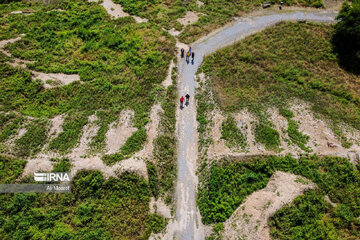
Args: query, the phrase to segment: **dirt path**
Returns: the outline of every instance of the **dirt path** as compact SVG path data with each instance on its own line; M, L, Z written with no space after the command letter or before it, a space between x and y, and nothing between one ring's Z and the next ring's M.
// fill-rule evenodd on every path
M191 95L190 105L178 111L177 127L179 136L178 161L178 176L176 190L176 213L175 220L169 223L166 234L162 239L205 239L205 233L204 227L201 222L199 211L196 205L196 195L198 180L196 175L198 151L197 148L197 142L198 136L197 132L196 111L196 105L194 104L195 86L194 76L204 57L205 56L223 47L230 45L239 40L254 33L262 30L281 21L292 20L307 20L325 22L332 22L337 13L335 11L331 12L322 11L316 12L313 11L309 12L292 12L276 13L271 10L265 15L237 19L234 23L223 28L206 37L201 39L192 45L192 48L195 53L195 60L194 64L188 64L182 59L178 62L179 76L179 95L183 96L187 93Z

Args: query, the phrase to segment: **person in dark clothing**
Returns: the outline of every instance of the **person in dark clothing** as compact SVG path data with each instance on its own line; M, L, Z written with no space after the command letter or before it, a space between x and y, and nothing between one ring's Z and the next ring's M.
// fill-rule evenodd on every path
M181 49L181 58L184 58L184 51L185 51L182 47Z
M186 96L186 102L189 102L190 95L188 94L186 94L185 98Z
M194 64L194 54L195 56L194 52L191 53L192 57L192 64Z

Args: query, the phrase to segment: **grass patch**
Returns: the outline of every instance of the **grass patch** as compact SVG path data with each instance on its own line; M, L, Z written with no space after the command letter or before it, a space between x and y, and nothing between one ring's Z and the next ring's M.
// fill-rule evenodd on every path
M112 19L98 3L90 3L84 0L51 1L47 6L37 2L29 3L17 3L1 4L5 12L30 9L35 10L33 15L12 14L0 15L1 26L0 30L1 36L7 39L17 37L21 34L26 34L21 40L6 46L7 51L11 52L14 57L35 62L27 66L33 70L49 73L79 74L83 84L77 82L44 90L42 81L32 80L30 72L24 69L12 67L4 63L5 57L1 56L0 67L1 74L0 81L0 111L7 112L14 110L22 114L38 118L43 117L49 118L61 114L70 114L81 115L85 112L96 112L100 120L100 130L92 140L92 148L96 151L102 151L104 144L105 134L108 128L108 124L118 117L122 109L132 109L135 113L134 125L139 129L143 129L148 121L149 112L155 101L152 91L165 79L170 61L174 54L175 40L165 31L151 23L136 24L132 17ZM80 127L85 122L81 119L79 124L68 125L68 132L62 134L51 144L51 149L62 152L68 151L76 144ZM65 143L63 137L68 134L70 138L69 143ZM61 9L65 11L48 11L53 9Z
M333 52L331 41L334 31L333 26L321 24L307 23L282 22L261 32L248 37L232 46L220 50L205 58L202 70L210 77L215 98L221 109L232 112L248 107L251 111L260 107L265 109L269 106L276 106L281 109L296 98L310 102L313 111L333 121L335 126L340 122L344 122L360 130L360 98L357 84L359 77L340 68L336 56ZM338 136L343 140L341 131L337 131Z
M37 119L26 125L26 133L20 138L15 141L15 148L16 154L20 156L21 157L27 157L33 155L34 155L39 152L45 143L47 139L48 135L48 131L47 128L49 124L49 121L45 119Z
M88 119L89 113L85 112L74 112L76 113L71 113L67 115L67 116L64 120L63 127L62 125L63 130L57 137L50 142L49 147L51 150L55 150L61 152L65 152L74 147L78 142L81 136L82 131L84 126L88 123Z
M12 183L22 174L23 168L24 168L26 164L26 160L13 158L2 155L0 155L0 183L3 184L7 184Z
M1 224L0 233L5 239L10 238L22 239L38 237L42 238L63 239L147 239L151 233L160 231L165 226L165 220L160 216L149 213L149 205L150 193L149 186L143 178L127 173L117 177L111 177L106 180L99 171L83 171L76 174L72 183L72 193L64 194L2 194L0 208L1 215L0 220Z
M256 141L261 143L264 144L265 148L269 150L279 150L280 142L280 135L276 130L269 126L263 123L260 123L256 125L255 130L255 139Z
M270 156L252 158L240 161L233 161L225 160L211 165L208 177L200 186L199 191L198 202L203 222L207 224L225 221L240 205L249 194L265 187L273 173L278 170L292 173L306 178L317 184L318 190L307 192L304 196L300 196L290 205L280 210L271 218L270 222L272 237L280 239L293 239L298 237L302 239L311 239L315 236L324 239L359 239L359 226L358 218L360 214L359 206L360 174L348 160L340 157L320 157L313 155L296 159L289 156L283 157ZM336 208L324 202L324 195L328 195L332 202L337 203ZM332 236L332 238L325 237Z
M246 138L241 131L237 126L235 121L233 117L232 116L228 116L228 118L222 123L221 134L222 134L221 139L225 139L226 143L227 146L232 149L240 150L240 149L244 150L247 144L246 143Z
M70 170L72 165L69 159L67 158L63 158L61 159L55 164L54 164L53 168L53 172L70 172Z

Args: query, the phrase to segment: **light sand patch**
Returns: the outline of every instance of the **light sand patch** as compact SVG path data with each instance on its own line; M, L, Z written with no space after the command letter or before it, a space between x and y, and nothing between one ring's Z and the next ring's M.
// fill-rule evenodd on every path
M166 78L162 83L162 85L166 88L171 85L172 85L172 71L175 66L174 62L173 61L172 59L169 66L168 73Z
M197 4L199 8L200 7L204 5L205 4L201 1L197 0Z
M22 174L21 177L22 178L29 175L33 174L35 172L48 172L53 170L53 163L49 160L53 157L54 158L58 157L57 155L53 154L43 154L41 153L36 156L36 157L32 159L28 159Z
M188 11L184 17L176 20L184 26L190 25L198 21L199 17L198 18L198 13L190 11Z
M99 5L102 5L108 13L110 15L115 18L124 17L129 16L129 14L123 11L123 9L121 5L119 4L115 4L113 1L109 0L103 0L103 2Z
M316 186L308 180L302 177L293 174L277 171L271 178L265 188L250 195L243 204L241 204L224 224L224 230L223 239L237 239L240 237L249 240L271 240L270 236L268 223L269 217L286 204L290 203L298 196L308 189L312 189ZM309 183L304 185L304 181ZM299 181L301 178L303 181Z
M163 113L163 109L162 109L160 104L157 104L152 107L150 114L150 122L146 125L147 135L147 140L143 149L139 152L135 154L135 156L143 158L151 158L152 156L154 145L153 147L153 142L156 138L158 136L159 128L158 130L160 119L160 113Z
M158 198L156 201L154 197L152 197L151 196L149 205L150 209L150 213L156 213L166 218L171 218L171 212L170 208L166 205L162 198Z
M175 28L170 28L172 29L168 30L168 33L173 36L176 37L182 32L175 30Z
M104 7L108 14L114 18L118 18L123 17L132 16L138 24L139 23L148 22L148 19L142 18L138 16L131 15L125 12L124 13L123 7L119 4L114 3L112 0L103 0L103 1L100 5ZM90 2L100 2L97 0L87 0Z
M139 17L140 16L131 15L135 20L137 23L141 23L148 22L148 19Z
M116 174L117 175L122 173L126 171L132 172L138 174L139 176L143 176L147 181L148 179L147 170L145 161L142 159L138 157L133 156L131 158L123 160L120 162L111 167L111 169L114 175Z
M293 119L300 122L299 127L299 131L311 137L307 145L313 149L313 153L324 155L328 155L337 156L347 157L353 153L360 153L360 148L357 143L360 138L360 133L357 129L352 129L351 133L349 133L347 137L356 140L352 146L348 149L342 147L341 143L333 132L328 126L327 122L321 118L315 118L315 117L311 110L311 106L308 104L299 100L293 104L292 103L291 109L294 113L294 117ZM347 126L341 126L341 129L345 129Z
M54 86L46 82L48 80L59 83L62 85L67 85L71 83L76 81L80 81L80 76L77 74L73 74L53 73L45 73L34 71L30 71L34 74L33 79L37 79L41 80L44 84L44 87L47 88L51 88L56 87L56 85Z
M3 40L0 41L0 47L2 50L5 46L5 45L13 43L17 41L21 40L22 37L21 36L16 38L11 39ZM24 36L23 34L22 36Z
M134 116L134 111L130 110L123 110L125 111L121 111L120 116L118 123L114 122L111 125L107 133L106 134L106 144L107 154L112 154L118 152L122 146L123 146L126 141L137 129L138 128L133 127L131 123L132 120Z

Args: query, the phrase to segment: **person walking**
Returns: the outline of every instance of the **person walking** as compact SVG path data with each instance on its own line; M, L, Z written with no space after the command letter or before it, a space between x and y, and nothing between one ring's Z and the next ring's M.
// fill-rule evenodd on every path
M189 96L189 94L186 94L185 99L186 97L186 105L190 104L189 103L190 94Z
M185 51L182 47L181 49L181 58L184 58L184 51Z
M184 97L182 96L181 95L180 102L180 108L183 108Z
M187 52L186 57L186 62L189 63L190 53L191 52Z
M192 59L192 64L194 64L194 54L195 56L194 52L191 53Z
M190 55L192 51L192 48L190 46L189 49Z

